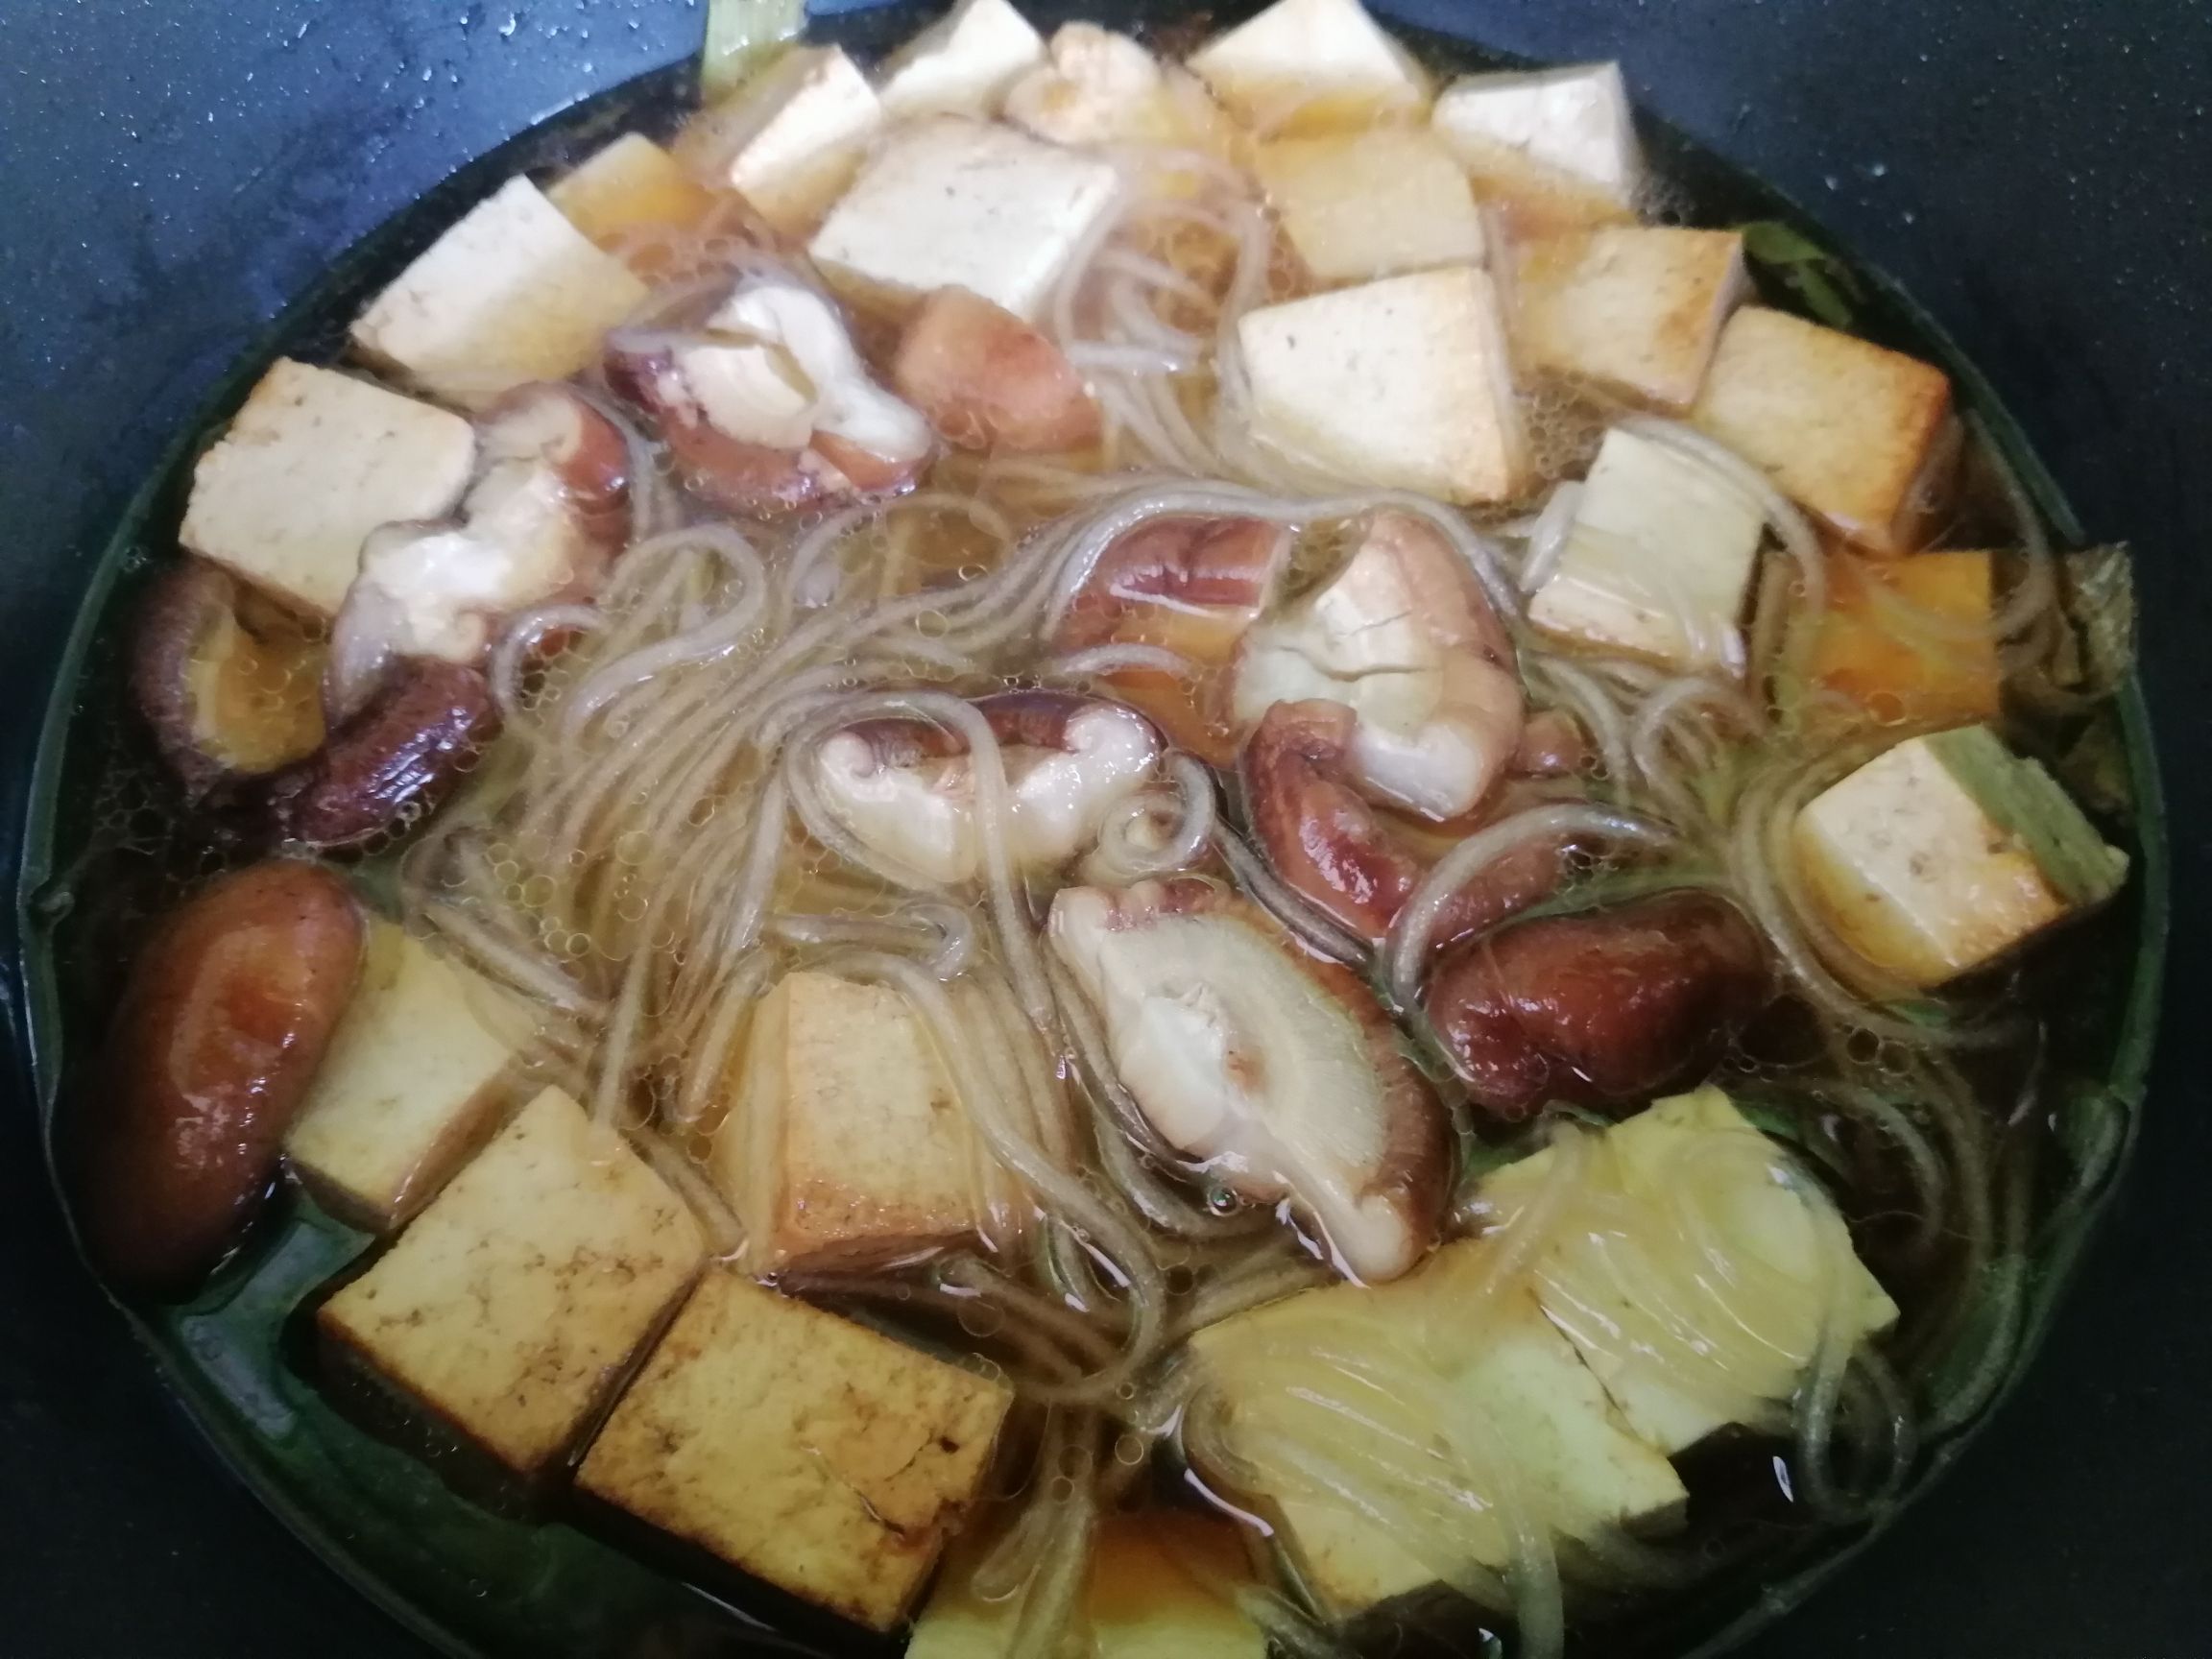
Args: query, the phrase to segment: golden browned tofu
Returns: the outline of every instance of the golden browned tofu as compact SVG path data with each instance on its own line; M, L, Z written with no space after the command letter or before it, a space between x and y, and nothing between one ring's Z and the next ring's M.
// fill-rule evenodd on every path
M741 1064L733 1111L711 1147L709 1172L746 1224L749 1268L761 1273L798 1265L860 1265L959 1240L975 1232L979 1152L966 1112L920 1022L898 992L812 971L785 977L759 1005Z
M1691 417L1694 423L1762 466L1788 493L1848 538L1877 554L1909 551L1919 544L1959 444L1948 378L1932 366L1833 329L1773 310L1747 306L1731 317Z
M528 1010L516 999L387 920L370 926L360 980L284 1144L294 1166L327 1208L357 1224L387 1232L421 1208L492 1126L514 1056L509 1038L528 1027Z
M967 1511L984 1476L1011 1390L719 1268L702 1281L583 1460L578 1481L593 1496L817 1605L879 1630L896 1624Z
M319 1311L321 1332L518 1475L530 1477L556 1463L569 1451L704 1261L701 1232L689 1213L613 1129L592 1123L576 1101L551 1088L540 1094L453 1179L369 1271L338 1291Z
M1516 344L1526 366L1585 380L1624 398L1669 410L1686 409L1695 398L1728 317L1745 291L1741 237L1737 233L1671 228L1609 227L1580 233L1534 238L1518 248Z

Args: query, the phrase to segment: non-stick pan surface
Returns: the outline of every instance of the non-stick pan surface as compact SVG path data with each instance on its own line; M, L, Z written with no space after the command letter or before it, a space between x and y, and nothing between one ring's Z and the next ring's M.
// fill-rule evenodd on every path
M2135 541L2177 871L2168 1019L2135 1170L2029 1378L1958 1470L1805 1608L1744 1650L1758 1656L2192 1656L2212 1651L2212 1033L2201 1014L2212 968L2202 936L2212 799L2212 8L2187 0L1412 0L1382 11L1539 58L1620 56L1647 106L1802 201L1848 246L1899 277L1990 376L2094 534ZM701 15L686 0L10 0L0 8L0 854L19 826L35 727L63 632L106 531L156 456L236 353L332 256L464 161L557 108L691 50ZM29 1659L401 1655L417 1649L311 1558L203 1453L61 1238L18 1066L0 1080L0 1647ZM18 988L0 976L12 1023Z

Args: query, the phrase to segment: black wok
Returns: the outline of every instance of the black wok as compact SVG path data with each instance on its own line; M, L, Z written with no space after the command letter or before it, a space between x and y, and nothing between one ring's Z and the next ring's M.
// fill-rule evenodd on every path
M1382 11L1540 58L1620 56L1647 106L1802 201L1845 244L1896 276L1987 373L2094 536L2134 540L2145 601L2148 689L2159 725L2177 865L2169 1017L2135 1169L2027 1380L1956 1472L1798 1613L1743 1650L1754 1655L2187 1655L2212 1651L2212 1237L2200 1194L2212 1172L2212 1038L2197 1009L2212 977L2200 931L2212 780L2199 738L2212 696L2212 12L2199 0L1404 0ZM564 105L691 51L701 13L677 0L262 0L242 8L208 0L11 1L0 12L0 860L12 861L39 709L93 558L127 497L231 359L339 252L467 159ZM314 1561L204 1450L64 1242L29 1109L12 941L0 938L0 986L12 1046L0 1089L0 1549L1 1650L61 1659L413 1653L417 1646Z

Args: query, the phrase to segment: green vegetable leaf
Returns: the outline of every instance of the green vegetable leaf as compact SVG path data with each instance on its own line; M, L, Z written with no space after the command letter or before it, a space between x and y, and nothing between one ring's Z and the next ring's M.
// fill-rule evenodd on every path
M1814 319L1836 328L1852 327L1856 306L1865 299L1860 279L1841 260L1791 227L1778 221L1756 221L1741 228L1745 255L1766 274L1783 285Z
M2109 707L2098 709L2072 743L2055 760L2053 769L2071 793L2090 811L2123 822L2129 820L2133 809L2133 789L2125 733L2117 712Z
M2061 604L2074 637L2074 687L2093 697L2115 693L2134 666L2137 613L2129 550L2125 544L2107 544L2066 555L2061 565Z

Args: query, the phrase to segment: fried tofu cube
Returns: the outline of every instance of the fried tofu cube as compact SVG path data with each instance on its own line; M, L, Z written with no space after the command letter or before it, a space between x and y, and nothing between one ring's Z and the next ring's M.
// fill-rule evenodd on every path
M1364 127L1382 116L1421 108L1430 94L1429 79L1410 55L1355 0L1279 0L1207 44L1187 60L1231 113L1263 134Z
M986 117L998 114L1012 84L1046 60L1046 47L1040 35L1007 0L961 0L947 16L917 36L886 65L878 95L886 111L895 118L909 119L935 114L954 114Z
M180 536L182 545L309 617L333 617L358 569L360 546L370 531L389 521L443 517L458 501L473 470L476 440L469 423L457 416L348 374L279 358L258 381L220 440L199 458Z
M1041 141L1009 128L954 117L938 117L902 127L888 137L815 235L809 250L815 263L849 298L902 311L942 286L964 286L1029 322L1035 322L1079 244L1116 200L1119 178L1110 162Z
M1891 560L1870 560L1840 552L1828 559L1828 599L1815 637L1809 673L1816 685L1838 694L1864 716L1878 723L1953 724L1993 720L2001 713L2002 670L1996 639L1988 630L1992 615L1992 555L1984 551L1942 551Z
M1361 133L1276 140L1260 146L1254 159L1260 182L1301 260L1313 276L1325 282L1365 279L1441 265L1483 262L1486 252L1482 222L1464 172L1431 136L1418 130L1380 128Z
M1890 748L1805 805L1794 826L1794 848L1808 891L1840 939L1878 970L1916 986L1935 987L1998 959L2065 919L2105 902L2124 882L2128 859L2104 842L2069 796L2039 763L2013 755L1986 726L1975 725L1912 738Z
M702 223L714 208L715 198L663 148L640 132L628 132L605 146L547 188L547 197L583 234L607 251L623 254L640 232L687 230Z
M1094 1535L1080 1615L1093 1639L1092 1659L1266 1659L1264 1635L1238 1611L1222 1587L1251 1581L1250 1565L1235 1524L1189 1510L1113 1511L1102 1517ZM971 1590L972 1573L985 1551L978 1546L956 1549L912 1632L902 1659L1003 1659L1019 1612L1019 1599L985 1601Z
M1762 466L1791 496L1851 541L1879 555L1910 551L1922 541L1942 482L1957 457L1960 440L1947 376L1930 365L1836 330L1770 309L1747 305L1730 319L1691 417L1694 423Z
M1528 459L1497 290L1485 272L1456 265L1381 280L1249 311L1238 322L1238 340L1250 383L1253 429L1260 439L1290 459L1361 484L1407 489L1461 504L1510 499L1526 486Z
M531 1015L521 1002L389 921L370 923L360 979L284 1144L291 1164L329 1210L376 1232L390 1232L421 1207L483 1138L503 1101L515 1053L509 1039L528 1029Z
M720 1268L706 1274L580 1465L582 1490L802 1599L879 1631L896 1625L976 1496L1012 1395L1008 1388Z
M536 1097L448 1183L369 1270L325 1302L317 1318L322 1334L525 1479L556 1467L588 1430L645 1342L696 1275L705 1257L700 1229L690 1214L613 1129L594 1123L571 1097L550 1088Z
M805 234L851 181L886 116L876 92L840 46L793 46L729 97L695 115L678 141L677 157L703 177L737 192L772 228L787 235Z
M442 399L471 409L483 407L506 391L530 380L566 378L597 358L605 331L625 320L646 297L647 288L623 263L591 243L528 179L517 177L476 205L415 260L351 325L350 339L367 359Z
M1582 380L1627 400L1669 411L1685 411L1697 396L1726 321L1747 290L1740 234L1675 228L1606 227L1584 232L1530 239L1517 249L1515 343L1523 366Z
M1529 620L1549 632L1657 660L1687 670L1741 671L1743 664L1740 624L1765 526L1763 508L1736 483L1690 455L1619 428L1609 431L1580 493L1558 562L1529 602Z
M980 1151L963 1105L920 1019L896 990L803 970L785 976L757 1007L738 1070L733 1107L709 1154L709 1174L745 1222L748 1268L762 1274L794 1266L861 1265L956 1242L975 1234Z
M1631 216L1644 171L1627 93L1617 63L1604 62L1532 72L1502 72L1463 77L1437 97L1431 127L1474 176L1479 195L1503 205L1517 229L1527 231L1598 223Z

